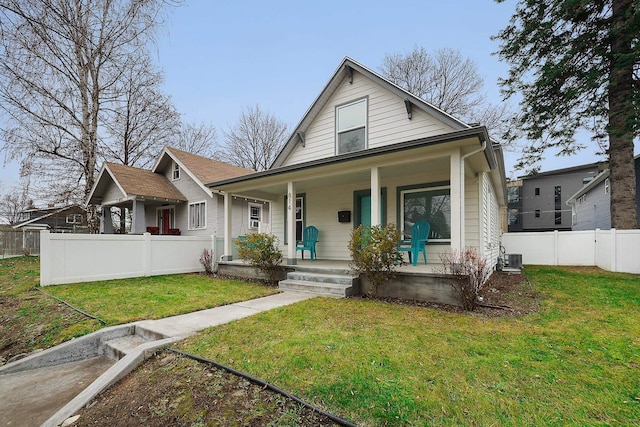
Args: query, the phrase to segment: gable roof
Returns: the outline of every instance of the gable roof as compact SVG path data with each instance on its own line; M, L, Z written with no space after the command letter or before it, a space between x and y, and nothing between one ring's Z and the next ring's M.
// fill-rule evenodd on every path
M595 178L585 185L567 200L566 203L568 205L575 203L575 201L583 195L587 193L597 186L600 183L609 177L610 173L609 169L605 169L604 171L598 174Z
M309 108L291 134L291 135L274 161L270 168L276 168L282 166L284 162L299 141L298 132L304 132L325 105L344 79L356 71L381 86L438 120L445 123L456 130L461 130L470 128L471 126L457 119L420 98L414 95L364 66L349 57L345 57L319 95Z
M113 163L105 162L87 199L87 204L98 204L101 202L93 196L98 190L103 193L109 181L113 181L123 195L123 199L132 199L138 197L162 199L177 201L185 201L187 200L181 192L163 175L155 173L149 170L128 166Z
M70 209L78 207L79 208L81 207L76 204L69 205L61 207L46 208L38 209L30 209L25 211L49 211L37 217L19 223L12 226L13 229L21 228L25 226L58 214Z
M158 158L158 159L152 170L156 174L166 166L168 159L175 161L191 178L192 180L206 192L211 194L211 190L204 185L210 182L233 178L254 173L255 171L201 156L171 147L165 146Z

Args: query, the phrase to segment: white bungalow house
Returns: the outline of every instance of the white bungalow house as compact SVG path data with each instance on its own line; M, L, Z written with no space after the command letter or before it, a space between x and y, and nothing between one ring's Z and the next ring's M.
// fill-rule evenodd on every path
M253 171L196 155L170 147L165 147L160 154L153 168L149 170L109 163L103 165L95 184L87 199L87 204L94 204L102 207L101 232L107 234L114 233L112 214L112 208L128 208L132 214L130 234L141 234L145 232L156 234L203 236L222 235L223 225L223 206L222 197L203 184L213 181L233 178L249 174ZM262 200L237 196L232 201L230 210L233 214L234 229L230 232L235 236L249 232L267 228L269 215L269 204Z
M269 201L271 205L271 232L276 235L289 265L295 265L302 254L296 252L296 240L300 240L303 228L312 224L318 228L317 259L348 260L350 256L347 244L352 229L360 224L378 224L395 223L409 237L411 224L424 218L432 225L427 247L428 263L439 263L439 253L448 248L458 249L474 245L494 266L498 256L501 227L500 212L506 205L505 175L501 147L492 142L485 127L468 125L404 90L350 58L345 58L294 130L270 169L266 171L209 181L207 185L213 192L224 195L224 259L232 260L234 232L237 218L233 210L233 197L237 194Z

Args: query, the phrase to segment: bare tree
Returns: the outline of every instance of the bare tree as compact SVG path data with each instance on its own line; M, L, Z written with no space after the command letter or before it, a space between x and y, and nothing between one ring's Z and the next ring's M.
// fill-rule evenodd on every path
M33 207L33 200L30 199L28 195L28 189L24 188L11 188L7 194L3 195L0 201L0 220L8 224L15 224L20 222L20 213L28 209Z
M100 125L104 119L103 108L122 97L115 90L126 75L123 71L135 60L154 34L160 14L167 2L162 0L137 1L131 0L0 0L0 106L9 118L8 126L4 130L5 147L13 157L28 163L32 172L50 174L51 169L45 166L53 163L64 172L63 178L77 185L69 189L76 200L84 200L94 184L100 139L104 137L100 132ZM87 215L91 230L97 230L98 220L95 208L90 208Z
M215 154L215 149L217 142L217 129L212 125L208 125L204 123L197 124L194 122L189 123L183 123L178 133L176 142L172 145L179 149L208 158L213 158Z
M225 133L225 144L218 156L223 160L232 164L257 171L262 171L268 169L281 149L287 136L287 125L268 112L263 112L257 105L245 109L241 114L237 124Z
M114 101L105 106L104 127L108 138L102 138L98 153L105 160L125 165L145 168L151 165L163 147L170 144L178 134L180 123L180 118L169 97L158 90L164 79L159 72L154 71L149 57L129 61L120 80L114 87Z
M483 124L500 136L507 131L507 121L511 115L508 104L493 105L489 102L483 92L484 80L477 70L477 66L472 60L463 58L459 51L447 48L437 50L431 54L426 51L424 47L416 46L411 52L407 53L386 54L380 71L387 79L438 108L466 122Z

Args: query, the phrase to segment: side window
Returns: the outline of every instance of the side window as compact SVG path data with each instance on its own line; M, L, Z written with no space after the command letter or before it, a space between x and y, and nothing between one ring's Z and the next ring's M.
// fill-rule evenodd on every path
M189 206L189 230L206 229L206 202L190 203Z
M351 103L336 107L336 154L342 154L362 150L367 148L367 98L365 98Z
M177 162L173 162L172 171L172 180L176 180L180 179L180 168Z

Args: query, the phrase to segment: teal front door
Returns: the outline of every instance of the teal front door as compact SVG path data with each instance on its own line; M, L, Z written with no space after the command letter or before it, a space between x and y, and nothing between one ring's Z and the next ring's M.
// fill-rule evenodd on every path
M354 192L354 229L360 225L364 225L371 226L371 194L370 190L360 190ZM380 204L381 224L386 225L386 188L382 188L381 191Z

